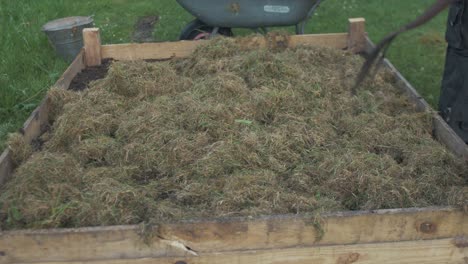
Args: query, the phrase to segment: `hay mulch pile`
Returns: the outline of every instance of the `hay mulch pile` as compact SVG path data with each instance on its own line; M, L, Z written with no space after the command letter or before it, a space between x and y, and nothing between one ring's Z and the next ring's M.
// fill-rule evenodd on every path
M350 88L363 61L360 57L333 49L305 47L286 49L270 47L266 49L247 49L238 44L248 40L222 38L198 48L191 57L163 62L113 62L107 77L91 84L88 90L77 92L54 89L50 91L52 129L42 137L42 150L36 152L17 135L12 135L10 142L15 162L20 165L13 178L0 192L0 221L2 229L72 227L163 222L183 219L280 214L296 214L343 210L357 210L466 204L468 196L468 167L432 138L430 114L416 113L413 106L392 84L391 75L383 73L363 84L356 96L351 95Z

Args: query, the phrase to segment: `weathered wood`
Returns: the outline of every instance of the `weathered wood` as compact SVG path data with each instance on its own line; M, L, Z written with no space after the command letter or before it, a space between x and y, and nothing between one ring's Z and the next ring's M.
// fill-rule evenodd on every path
M14 231L0 233L0 250L5 253L4 259L14 260L14 262L32 262L38 260L45 262L99 259L130 258L142 258L172 256L178 257L195 252L198 254L231 251L254 250L262 250L280 248L360 244L420 240L444 239L468 234L468 219L466 214L458 210L447 208L428 208L424 209L385 210L370 212L340 213L322 216L320 220L309 217L289 216L268 217L257 219L235 219L191 222L163 225L152 229L139 226L123 226L35 231Z
M349 28L348 33L349 31L348 42L348 49L353 52L355 53L359 53L365 51L367 43L366 42L365 22L365 18L351 18L353 19L349 19Z
M159 229L159 233L167 239L180 241L189 247L198 251L223 251L229 249L241 250L286 247L343 244L405 241L423 239L434 239L452 237L456 235L468 233L467 226L463 225L464 221L468 221L468 217L461 212L450 209L411 209L405 210L398 209L372 212L365 212L334 214L318 219L294 217L273 217L252 221L203 222L189 225L164 226Z
M348 47L347 44L348 33L332 33L330 34L324 34L304 35L300 35L290 36L289 43L288 47L292 48L303 45L321 47L326 47L340 49L345 49Z
M30 143L39 136L47 130L48 123L48 111L49 113L48 104L48 98L44 98L40 104L33 112L24 124L21 132L22 132L26 142Z
M85 55L86 65L89 66L96 66L101 65L101 43L100 32L99 28L86 28L84 29L83 30L83 36Z
M13 171L13 167L11 159L11 151L8 147L0 156L0 188L11 176Z
M204 254L200 254L197 256L189 255L177 257L168 256L164 257L130 258L123 256L112 259L98 259L87 261L83 261L79 259L67 261L54 262L46 261L38 261L33 263L40 264L79 264L83 263L102 264L178 264L186 263L189 264L215 264L219 263L228 264L273 264L277 263L300 264L349 264L353 263L372 264L436 264L445 263L462 264L467 263L468 255L468 248L458 247L452 238L436 240L414 241L394 243L378 243L355 245L342 245L319 247L307 247L261 250L217 252ZM30 262L10 262L13 263L32 263Z
M55 84L55 87L64 89L68 89L74 77L84 69L86 68L85 61L84 49L83 48L80 52L70 65L63 74L58 80Z
M455 132L439 115L435 115L433 121L434 133L436 137L439 141L445 145L454 153L458 156L462 157L468 160L468 148L466 144Z
M103 59L108 58L112 58L118 60L129 60L152 59L168 59L176 57L188 57L198 46L202 45L208 41L190 41L168 42L155 43L129 44L103 45L101 49ZM291 47L295 47L301 45L322 46L343 49L347 48L347 33L339 33L337 34L328 34L306 35L291 36L283 41L281 44ZM267 47L269 44L267 40L263 37L256 37L248 41L241 42L241 45L255 47Z

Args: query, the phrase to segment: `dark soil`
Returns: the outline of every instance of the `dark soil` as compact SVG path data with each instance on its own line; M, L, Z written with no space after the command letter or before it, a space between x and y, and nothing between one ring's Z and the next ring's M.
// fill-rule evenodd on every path
M103 78L107 75L110 64L111 66L112 60L110 59L105 59L100 66L86 67L82 72L78 73L72 81L69 87L70 90L77 91L81 91L87 88L89 84L93 81L98 80Z
M154 27L158 20L159 20L159 16L155 15L151 16L147 16L139 18L134 27L134 31L132 37L132 41L141 43L144 42L152 42L154 41L153 34Z
M31 143L32 148L34 152L41 151L42 149L42 147L45 142L40 138L36 138L38 139L33 139Z

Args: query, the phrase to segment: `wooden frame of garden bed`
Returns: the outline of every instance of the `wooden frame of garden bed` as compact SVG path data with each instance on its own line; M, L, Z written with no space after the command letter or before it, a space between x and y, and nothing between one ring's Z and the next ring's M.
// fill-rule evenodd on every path
M319 217L290 215L253 218L238 218L188 221L157 226L122 226L64 229L8 231L0 233L0 263L17 263L70 264L87 263L104 264L197 263L203 264L220 263L342 263L468 263L468 215L466 211L453 208L424 208L420 209L402 209L324 214ZM111 58L118 60L151 59L165 59L188 56L201 42L183 42L138 44L100 45L99 29L86 29L84 33L85 47L55 85L64 89L68 88L73 77L87 66L99 65L102 59ZM358 53L368 51L372 46L365 33L364 19L350 19L349 33L293 36L277 44L290 46L305 45L325 46L351 50ZM468 158L468 150L464 143L438 115L434 112L434 130L436 137L457 155ZM29 143L43 133L48 126L48 101L47 97L26 122L22 131ZM400 86L417 105L420 111L432 111L429 106L387 59L383 64L392 71ZM11 176L13 168L8 148L0 157L0 185ZM270 45L261 36L246 45L263 46Z

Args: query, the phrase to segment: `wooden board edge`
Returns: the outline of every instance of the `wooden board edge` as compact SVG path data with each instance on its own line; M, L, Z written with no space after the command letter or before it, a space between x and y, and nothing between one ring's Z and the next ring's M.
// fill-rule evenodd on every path
M332 47L340 49L348 49L356 53L362 52L366 47L365 18L352 18L348 20L349 24L349 28L347 33L334 33L282 36L271 36L267 38L262 36L241 39L238 43L244 47L295 47L298 45L307 45L328 47ZM84 39L90 39L94 41L91 46L100 47L100 49L93 48L95 55L88 54L89 57L96 57L96 64L101 59L130 60L161 59L170 59L176 57L188 57L198 46L203 45L207 41L185 41L163 42L155 43L100 45L99 37L97 41L89 36L91 33L99 35L98 28L88 29L95 32L84 32Z
M175 42L164 42L154 43L132 44L123 44L105 45L101 46L101 53L102 59L128 60L163 59L179 58L188 56L198 47L208 42L206 41L179 41ZM347 48L348 42L348 33L331 33L329 34L299 35L295 36L291 36L287 39L277 39L277 41L283 43L281 44L287 43L291 48L300 45L307 45L333 47L343 49ZM240 42L240 45L248 47L266 47L271 44L263 37L254 37L246 41Z
M26 142L30 143L48 129L49 123L48 117L49 107L48 97L46 96L28 118L20 130L25 138ZM84 51L82 50L73 61L55 84L54 86L59 88L66 89L68 88L72 80L81 70L85 68L84 61ZM11 159L11 150L7 148L0 157L0 186L10 178L14 168Z
M0 155L0 187L8 180L9 180L12 174L13 170L13 166L11 158L11 150L7 147L4 152Z
M30 143L45 132L48 128L48 114L49 110L48 107L49 106L47 97L42 100L38 107L34 110L30 116L26 121L23 126L23 127L20 131L24 137L26 142Z
M80 72L84 69L86 68L85 62L84 49L82 49L77 56L62 75L57 81L54 86L58 88L64 89L68 89L74 77Z
M468 256L468 247L461 247L452 239L438 239L440 240L411 241L392 243L377 243L354 245L342 245L314 247L278 248L280 249L237 251L187 254L178 256L167 256L140 258L127 258L123 256L111 259L93 259L92 256L82 256L82 260L78 259L66 261L57 261L52 262L44 261L34 261L35 264L81 264L85 262L92 264L165 264L173 263L180 264L213 264L217 263L232 264L262 264L281 263L300 264L313 263L318 264L335 263L340 264L363 263L398 264L423 263L427 264L450 263L466 263ZM12 261L11 264L28 263L33 262L18 262Z
M458 213L464 211L460 208L449 206L433 206L431 207L384 209L364 211L341 211L324 213L320 215L322 219L330 218L369 217L395 215L407 215L412 216L424 214L441 213ZM51 235L57 235L71 233L86 233L107 232L133 230L142 228L142 225L114 225L112 226L80 227L81 228L61 228L39 229L34 230L30 229L20 230L4 231L0 230L0 236L5 235L23 235L27 236L32 235L42 235L46 234ZM183 220L164 225L178 226L183 225L212 224L234 223L249 222L261 222L273 220L282 221L294 221L298 219L309 219L313 217L309 215L284 214L282 215L273 215L253 217L236 217L196 219L190 220Z
M425 111L433 113L433 128L435 137L453 153L458 156L468 160L468 147L465 143L454 131L440 116L437 111L433 109L417 91L412 85L397 69L388 59L384 59L383 65L392 72L397 81L397 85L404 90L405 94L415 103L418 111ZM374 46L373 42L367 37L367 51L369 52Z
M433 119L434 133L437 139L451 150L455 154L460 157L462 157L466 160L468 160L468 147L466 144L455 132L445 121L442 117L437 114L435 114Z
M123 226L45 230L32 231L28 230L0 232L0 249L4 254L21 262L27 262L36 260L47 261L68 261L91 255L99 259L111 259L120 256L131 258L138 258L170 256L182 256L195 253L200 254L205 253L250 250L265 250L279 248L333 246L334 245L351 245L373 243L391 243L405 241L442 239L468 236L467 214L458 209L448 207L444 208L421 208L398 210L385 210L369 212L331 214L319 218L291 215L287 216L265 217L258 219L228 219L204 221L193 221L175 224L163 224L151 227L139 226Z
M39 105L32 113L25 122L23 126L20 130L24 138L26 143L31 143L38 137L48 129L48 99L44 98ZM2 186L6 181L10 179L13 173L14 167L13 162L11 158L12 152L7 146L3 153L0 157L0 186Z

